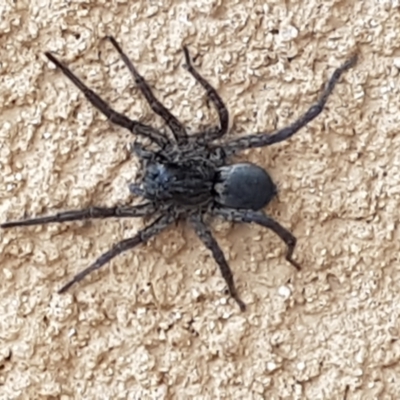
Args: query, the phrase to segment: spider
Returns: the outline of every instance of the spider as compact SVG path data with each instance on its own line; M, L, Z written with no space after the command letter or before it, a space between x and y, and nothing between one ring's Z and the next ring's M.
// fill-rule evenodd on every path
M208 101L215 106L220 124L188 136L185 126L155 97L146 80L141 76L113 36L107 37L131 73L139 90L144 96L154 113L160 116L169 127L170 135L123 115L112 108L97 94L87 86L65 65L49 52L45 52L46 57L84 94L88 101L113 123L127 129L137 137L130 150L140 159L141 167L138 181L129 185L131 194L144 198L140 204L109 207L92 207L61 212L53 215L6 222L0 225L5 228L92 219L138 217L151 217L152 222L132 237L118 242L88 267L77 274L58 291L63 293L94 271L99 269L116 256L146 242L166 229L170 224L186 219L205 246L210 250L228 287L229 293L243 312L247 307L238 294L230 267L221 249L205 221L207 215L220 217L235 222L258 224L275 232L287 246L285 259L299 271L301 266L292 258L297 239L286 229L262 211L277 193L277 189L270 176L263 168L251 163L234 163L230 161L236 153L245 149L268 146L288 139L320 114L341 75L355 64L357 56L353 56L334 71L316 103L290 125L269 134L264 132L227 140L223 142L219 140L228 132L229 113L219 94L193 66L187 47L183 47L185 62L184 67L206 91ZM136 139L140 137L146 138L149 143L145 145Z

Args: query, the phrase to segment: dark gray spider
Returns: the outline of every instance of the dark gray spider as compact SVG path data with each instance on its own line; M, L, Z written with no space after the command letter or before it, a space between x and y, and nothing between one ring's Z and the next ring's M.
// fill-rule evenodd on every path
M138 87L154 112L164 120L172 132L174 141L156 129L129 118L113 109L52 54L46 51L46 57L59 68L98 110L112 122L137 135L150 139L151 145L145 146L136 142L131 149L142 161L142 174L140 182L129 185L129 190L135 195L143 197L147 201L135 206L96 207L62 212L53 215L3 223L2 228L101 218L142 217L154 217L154 221L131 238L120 241L62 287L58 293L63 293L90 273L100 268L118 255L147 241L178 220L187 219L203 243L211 252L221 271L231 295L243 311L247 308L237 293L231 270L220 247L204 221L204 215L209 214L237 222L255 223L273 230L287 245L286 260L299 270L300 266L291 258L297 241L290 232L260 210L269 203L276 193L276 187L267 172L259 166L249 163L229 163L229 159L237 152L245 149L272 145L289 138L321 113L340 76L357 62L355 55L334 71L318 101L292 124L271 134L260 133L216 143L228 130L229 114L222 100L214 88L196 71L191 62L188 49L184 46L185 68L206 91L208 99L216 108L219 118L219 126L188 136L185 128L155 97L145 80L137 71L114 38L108 38L132 74Z

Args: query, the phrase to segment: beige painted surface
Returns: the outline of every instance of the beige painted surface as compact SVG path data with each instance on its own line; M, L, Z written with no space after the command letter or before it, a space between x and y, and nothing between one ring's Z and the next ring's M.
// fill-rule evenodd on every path
M297 236L296 258L304 268L300 274L284 260L284 245L270 232L257 227L214 222L215 234L229 259L241 294L249 309L243 314L225 292L225 285L213 260L189 229L177 226L141 248L119 257L65 295L56 294L58 288L116 242L133 234L144 225L140 220L109 220L0 231L0 399L343 399L348 385L348 399L400 399L399 249L400 171L400 6L398 0L223 1L99 1L73 2L40 0L24 1L0 0L0 221L94 205L113 205L132 201L126 185L136 177L138 163L125 149L133 136L107 122L44 56L43 51L53 51L117 109L153 126L162 126L138 92L129 73L110 44L101 39L113 33L160 98L183 122L194 129L216 121L215 111L207 106L204 92L182 68L182 44L189 45L200 71L220 92L231 112L232 136L286 126L315 101L325 79L356 49L360 62L341 79L323 114L289 141L272 147L246 152L243 157L267 168L280 188L279 196L266 210Z

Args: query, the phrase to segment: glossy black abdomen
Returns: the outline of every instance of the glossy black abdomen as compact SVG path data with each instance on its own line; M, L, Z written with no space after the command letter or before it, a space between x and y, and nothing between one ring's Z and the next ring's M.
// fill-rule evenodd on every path
M217 179L215 186L215 200L222 205L230 208L239 209L243 209L260 210L270 202L277 192L276 187L268 173L263 168L251 163L239 163L218 168Z

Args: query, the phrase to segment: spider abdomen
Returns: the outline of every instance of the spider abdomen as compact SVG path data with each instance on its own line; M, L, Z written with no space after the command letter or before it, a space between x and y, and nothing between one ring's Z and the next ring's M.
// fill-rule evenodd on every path
M172 201L177 204L190 206L203 204L211 201L213 196L213 187L215 175L215 169L206 164L193 162L189 162L179 165L172 163L165 163L157 162L152 163L147 166L143 182L143 188L148 198L152 200Z
M225 166L218 169L217 178L217 182L214 187L216 194L215 200L222 205L228 207L238 209L246 209L259 210L269 203L274 196L276 195L277 191L276 187L271 178L263 168L251 163L239 163L231 165Z

